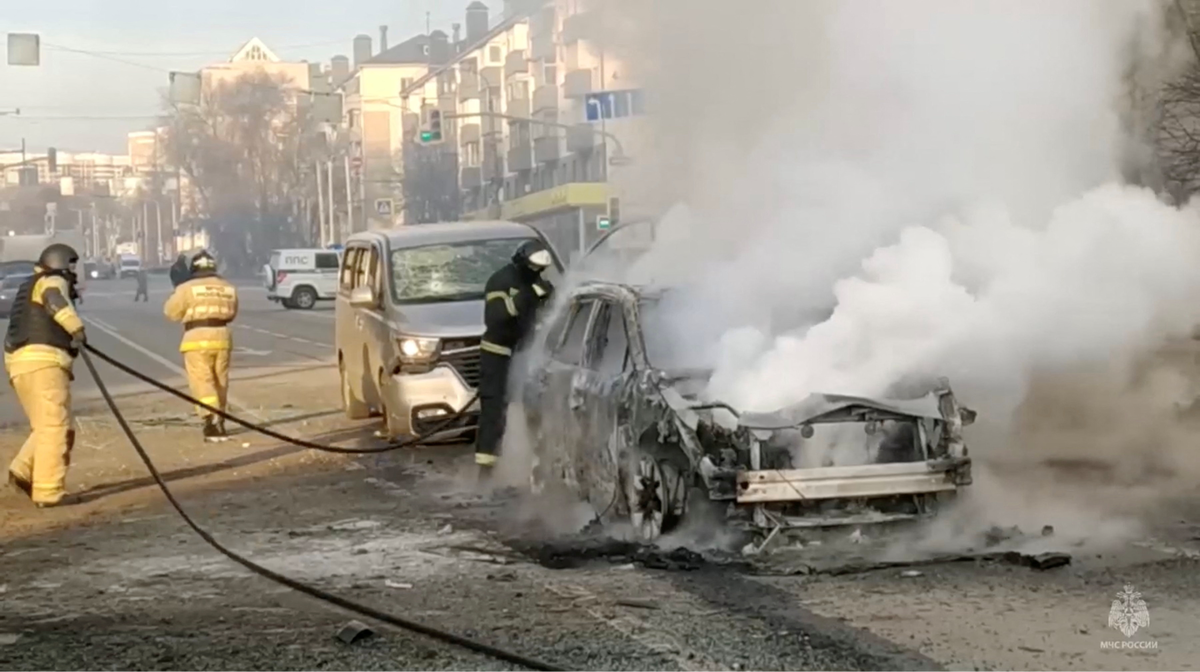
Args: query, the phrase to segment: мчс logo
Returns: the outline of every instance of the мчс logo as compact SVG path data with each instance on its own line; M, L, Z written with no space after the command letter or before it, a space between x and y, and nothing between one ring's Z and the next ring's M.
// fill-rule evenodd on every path
M1108 619L1108 626L1117 630L1127 637L1131 637L1140 629L1148 626L1150 618L1148 608L1140 592L1136 591L1131 585L1125 585L1112 602Z

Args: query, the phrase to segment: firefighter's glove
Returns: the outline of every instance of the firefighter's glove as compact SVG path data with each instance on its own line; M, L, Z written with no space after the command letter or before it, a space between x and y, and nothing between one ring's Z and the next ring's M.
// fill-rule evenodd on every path
M71 344L73 348L77 350L82 348L86 343L87 339L86 338L85 330L81 328L72 334L72 340Z

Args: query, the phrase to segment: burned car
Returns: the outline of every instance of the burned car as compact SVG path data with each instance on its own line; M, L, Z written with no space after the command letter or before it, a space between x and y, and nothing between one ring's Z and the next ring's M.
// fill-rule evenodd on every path
M729 521L763 534L787 528L825 527L911 519L927 515L971 481L970 460L961 429L974 420L974 412L959 406L946 381L892 398L868 398L819 393L772 413L743 413L724 404L701 401L710 371L659 368L657 353L668 351L670 338L647 331L662 293L615 283L589 281L572 290L541 336L540 351L546 359L530 371L520 390L534 456L530 484L536 492L552 483L566 487L591 504L602 519L627 518L643 539L652 539L678 525L699 498L726 504Z

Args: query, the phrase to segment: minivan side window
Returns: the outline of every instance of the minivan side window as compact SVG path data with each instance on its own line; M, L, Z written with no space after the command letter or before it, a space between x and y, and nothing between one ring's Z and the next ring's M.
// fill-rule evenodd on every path
M369 256L369 266L367 270L370 284L376 297L382 297L382 277L383 273L382 266L382 259L377 247L371 246Z
M348 291L354 287L354 273L356 264L362 252L362 248L354 247L346 250L343 260L340 279L340 286L342 290Z
M575 366L580 365L584 348L584 339L586 328L596 303L594 299L585 299L577 304L567 325L565 339L555 353L554 358L563 363Z
M336 253L321 252L316 254L315 261L315 268L319 270L331 270L339 268L339 259Z

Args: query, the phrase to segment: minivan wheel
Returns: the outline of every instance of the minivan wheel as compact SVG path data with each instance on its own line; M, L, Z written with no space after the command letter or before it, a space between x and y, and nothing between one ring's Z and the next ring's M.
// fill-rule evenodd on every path
M350 385L343 360L339 359L339 370L344 414L348 419L355 420L364 419L370 417L370 409L365 403L355 397Z
M306 310L311 309L315 306L318 297L315 291L309 287L300 287L295 290L292 299L294 306Z

